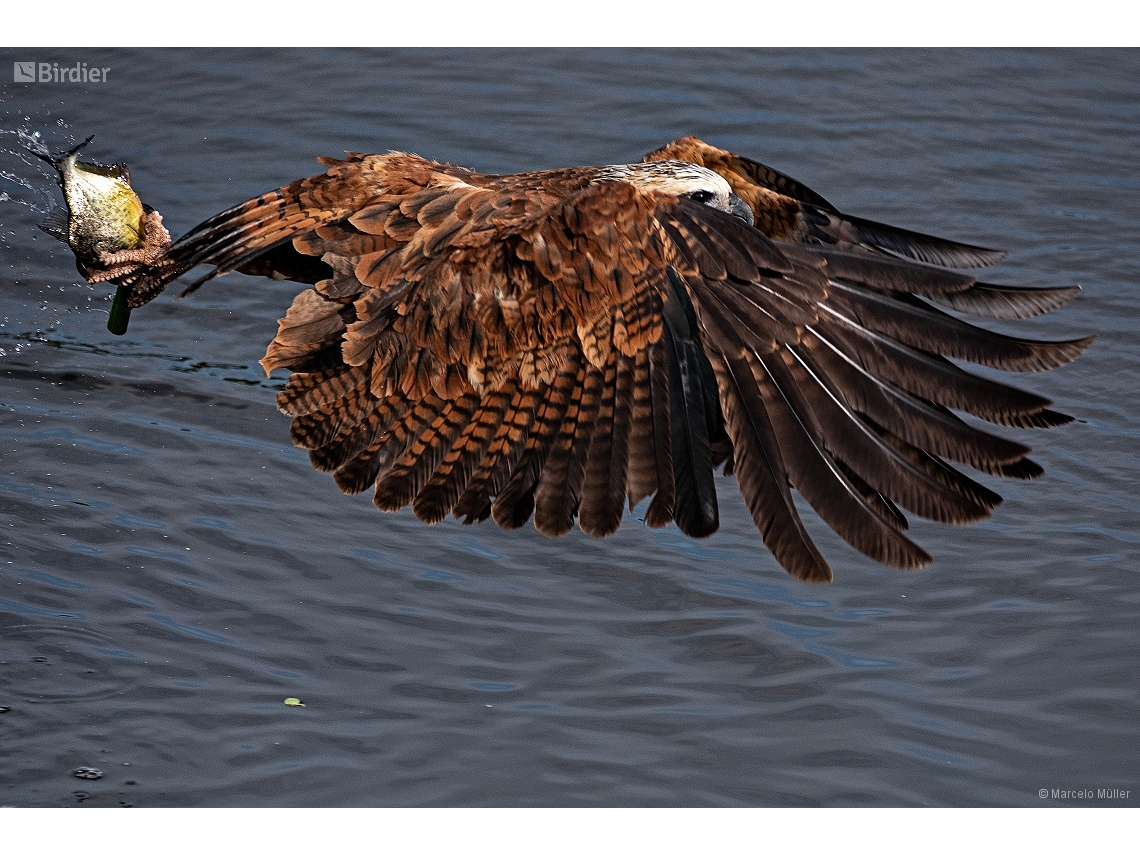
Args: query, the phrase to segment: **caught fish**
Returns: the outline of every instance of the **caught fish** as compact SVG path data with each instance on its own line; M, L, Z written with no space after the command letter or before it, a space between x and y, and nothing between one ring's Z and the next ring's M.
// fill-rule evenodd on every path
M33 149L32 153L53 166L58 174L58 182L64 196L65 207L53 209L41 227L47 233L68 244L75 256L77 268L90 284L111 281L159 258L172 241L158 212L143 203L131 186L129 170L125 164L106 165L79 161L78 154L94 137L89 138L60 156L53 157ZM118 336L126 332L130 309L127 304L128 287L120 286L116 293L107 328Z

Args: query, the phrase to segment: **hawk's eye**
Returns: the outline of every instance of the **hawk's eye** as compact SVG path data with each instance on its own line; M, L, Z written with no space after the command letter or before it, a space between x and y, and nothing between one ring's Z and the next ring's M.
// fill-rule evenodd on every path
M699 203L706 204L714 199L715 195L713 192L705 190L699 190L688 194L688 198Z

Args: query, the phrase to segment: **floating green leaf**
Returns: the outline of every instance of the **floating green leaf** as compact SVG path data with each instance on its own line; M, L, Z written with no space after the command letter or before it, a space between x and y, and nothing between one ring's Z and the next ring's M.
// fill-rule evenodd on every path
M284 700L285 705L292 706L296 706L303 707L306 705L297 698L293 697L289 697Z

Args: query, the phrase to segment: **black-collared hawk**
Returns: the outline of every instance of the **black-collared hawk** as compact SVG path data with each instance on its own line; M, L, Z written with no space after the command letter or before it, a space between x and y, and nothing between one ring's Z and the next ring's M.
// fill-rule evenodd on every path
M540 532L557 537L577 525L598 538L616 531L627 508L642 507L648 526L675 524L688 536L707 537L720 525L714 470L733 475L765 543L789 574L822 582L833 575L802 523L792 496L797 490L832 529L864 554L895 568L918 568L932 558L907 537L903 510L950 524L986 518L1001 498L951 465L957 462L991 475L1030 478L1042 473L1023 443L982 430L953 413L958 410L1000 425L1039 429L1068 422L1045 398L964 370L954 359L1017 372L1053 369L1077 357L1093 339L1053 342L1008 337L968 323L960 314L999 319L1029 318L1064 305L1079 289L986 285L961 269L988 266L1004 254L844 215L819 195L779 172L691 137L672 142L635 164L488 176L401 152L320 159L327 171L249 200L206 221L173 244L158 261L118 277L134 307L151 300L173 279L201 263L215 268L201 281L232 270L304 282L261 363L266 371L291 371L277 406L293 419L291 437L348 494L371 488L380 510L411 509L430 524L450 515L516 529L532 517Z

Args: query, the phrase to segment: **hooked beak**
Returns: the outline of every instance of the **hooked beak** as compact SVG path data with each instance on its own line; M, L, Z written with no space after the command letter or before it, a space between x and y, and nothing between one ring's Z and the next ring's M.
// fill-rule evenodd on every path
M729 209L728 213L744 221L750 226L754 226L754 215L749 205L742 199L734 194L730 194L729 201Z

